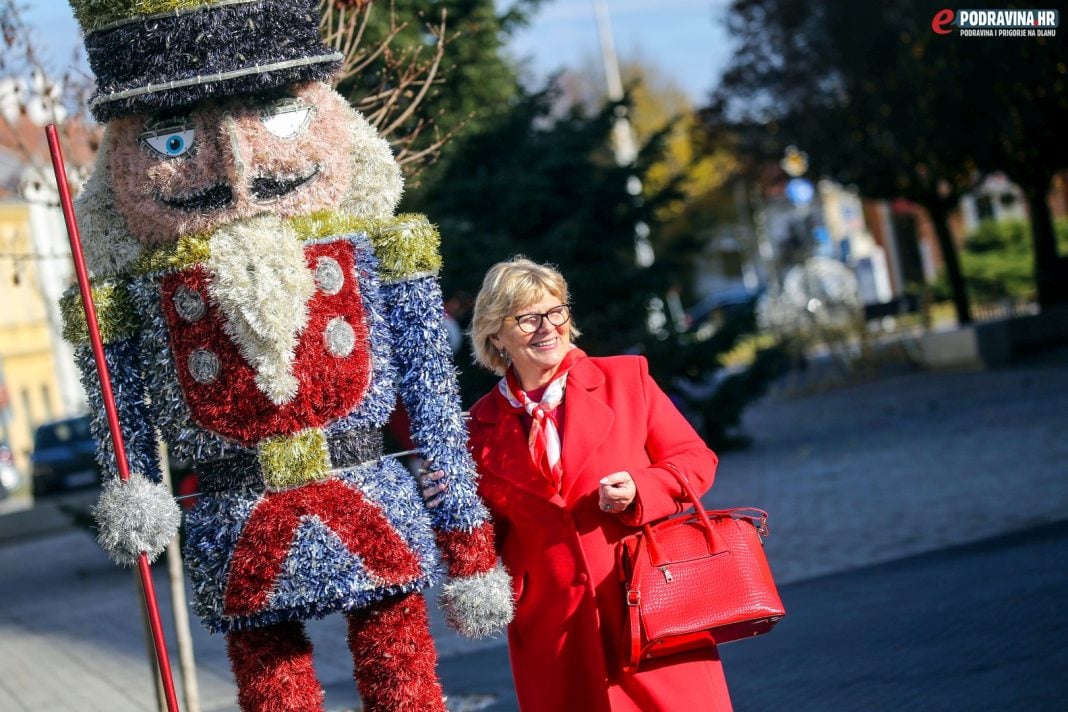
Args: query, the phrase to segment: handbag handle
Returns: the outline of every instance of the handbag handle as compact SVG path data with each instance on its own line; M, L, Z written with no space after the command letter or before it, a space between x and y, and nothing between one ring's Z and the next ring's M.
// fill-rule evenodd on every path
M686 477L673 463L665 463L665 467L678 481L687 497L690 501L704 531L709 553L713 554L726 550L726 547L715 532L712 524L698 496ZM654 565L660 566L665 559L649 525L645 524L643 529L648 546L650 559Z

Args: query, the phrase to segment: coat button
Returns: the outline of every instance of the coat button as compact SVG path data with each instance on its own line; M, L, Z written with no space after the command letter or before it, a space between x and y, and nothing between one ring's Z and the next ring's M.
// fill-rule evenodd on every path
M585 585L589 581L589 577L587 573L583 572L578 574L576 578L576 582L581 585Z
M334 259L329 257L320 257L317 261L315 273L315 278L318 285L323 292L329 295L334 295L338 293L344 285L344 274L342 269L338 262Z
M220 374L221 366L219 358L212 351L202 348L193 351L188 357L188 369L194 380L203 385L207 385L216 381Z

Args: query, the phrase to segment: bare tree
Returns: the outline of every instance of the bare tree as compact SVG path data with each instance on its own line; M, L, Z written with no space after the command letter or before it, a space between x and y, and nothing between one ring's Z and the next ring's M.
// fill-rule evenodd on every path
M448 42L456 36L447 34L447 14L444 8L436 20L423 22L424 42L415 46L398 40L411 23L399 21L394 1L389 3L388 20L379 40L367 41L375 4L373 0L321 0L322 32L325 42L344 56L342 68L335 78L335 87L351 79L375 78L370 84L363 81L348 82L355 87L347 98L393 147L398 161L410 177L437 158L446 142L462 127L462 122L445 130L438 123L441 113L427 115L427 99L432 96L432 89L443 82L443 60Z
M88 116L87 101L92 89L92 80L84 70L80 45L74 49L64 68L57 71L42 52L23 16L23 5L13 0L0 0L0 29L4 42L0 50L0 146L12 152L28 169L22 186L3 186L10 189L19 188L28 199L40 198L43 187L34 175L48 170L49 160L43 127L55 123L65 155L72 189L77 189L87 176L99 145L101 130Z

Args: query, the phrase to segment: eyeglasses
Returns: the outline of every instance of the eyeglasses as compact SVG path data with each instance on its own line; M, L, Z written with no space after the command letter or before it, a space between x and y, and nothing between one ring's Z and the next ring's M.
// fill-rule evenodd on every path
M529 313L517 315L512 317L516 322L520 331L530 334L536 332L541 328L543 319L547 319L552 326L561 326L567 323L571 317L569 305L564 304L553 308L544 313Z

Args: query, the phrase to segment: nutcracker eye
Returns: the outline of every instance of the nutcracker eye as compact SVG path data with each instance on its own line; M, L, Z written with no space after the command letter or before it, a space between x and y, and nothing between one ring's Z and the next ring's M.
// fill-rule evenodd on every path
M279 138L293 138L304 130L309 123L313 112L313 107L297 99L288 97L278 101L263 109L260 118L261 122L268 131Z
M186 120L172 120L149 127L140 137L140 142L156 154L165 158L175 158L185 155L194 147L196 136L196 130Z

